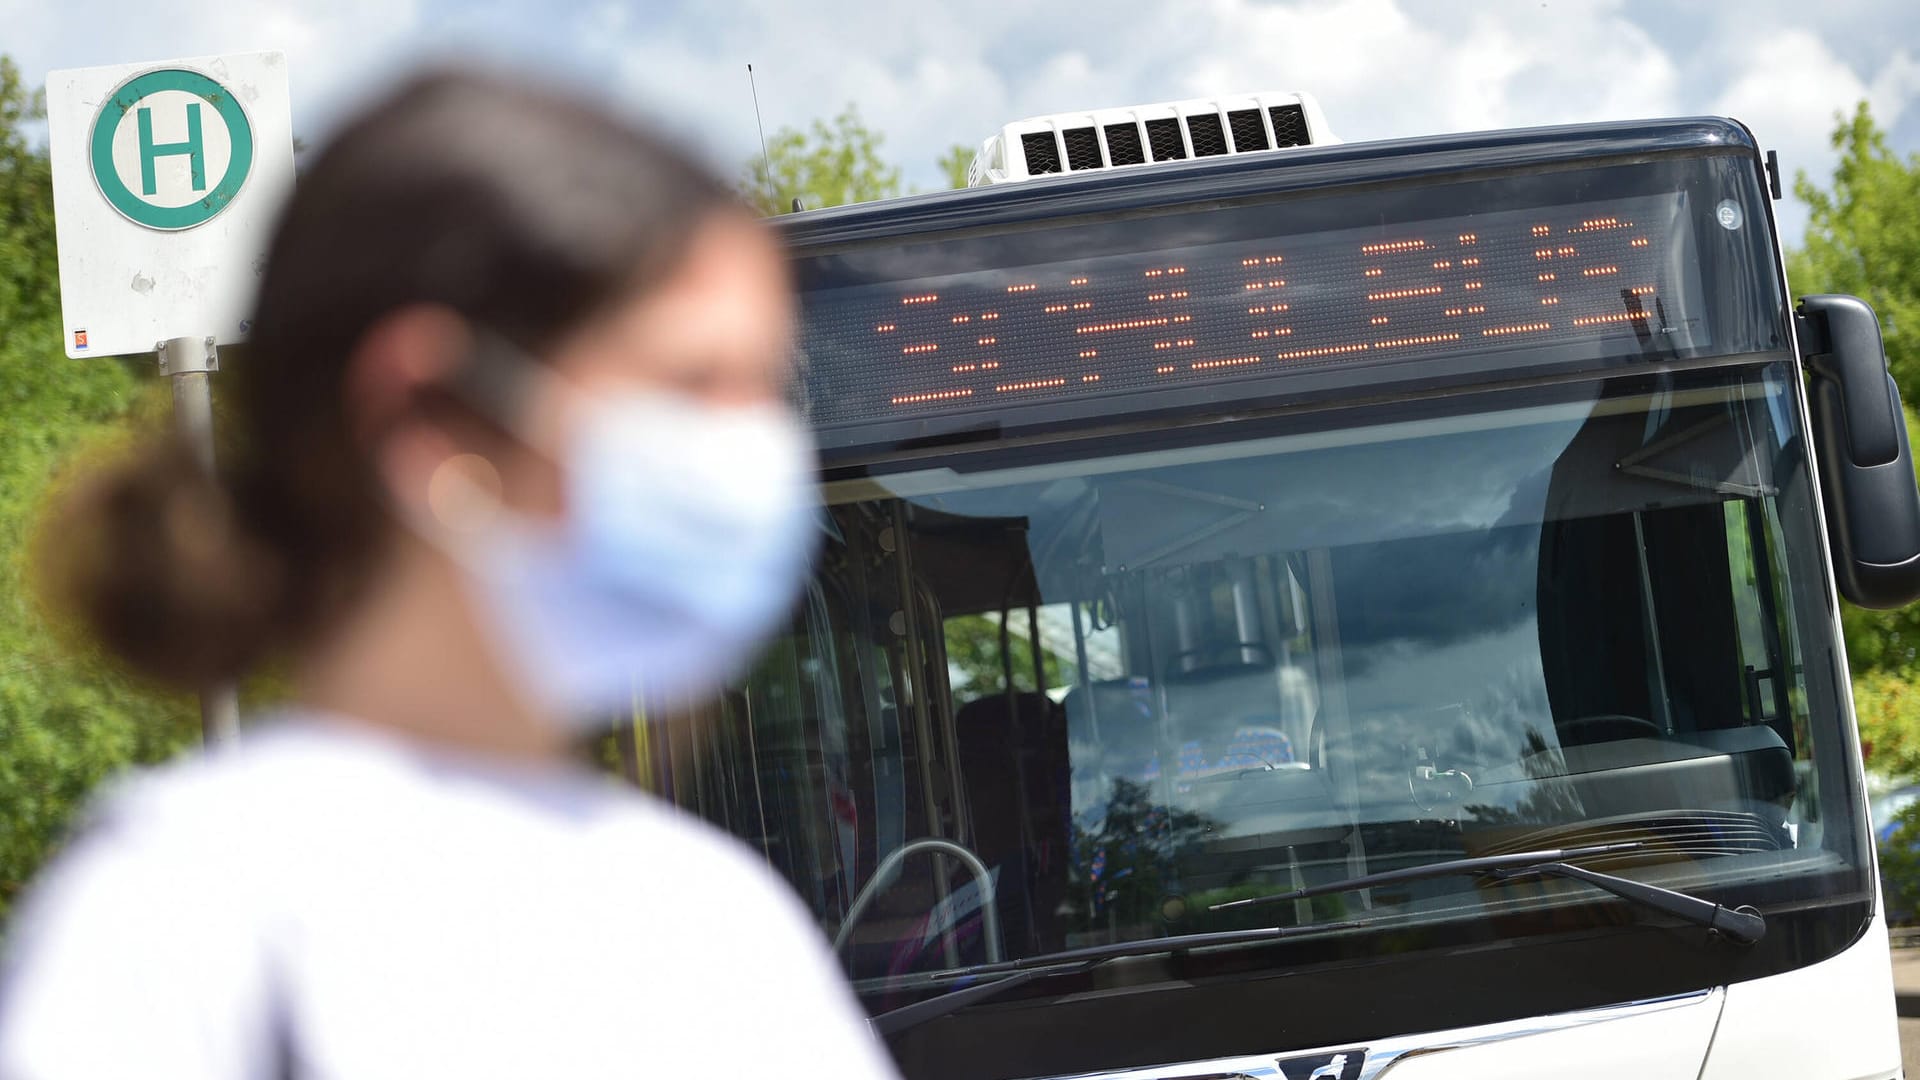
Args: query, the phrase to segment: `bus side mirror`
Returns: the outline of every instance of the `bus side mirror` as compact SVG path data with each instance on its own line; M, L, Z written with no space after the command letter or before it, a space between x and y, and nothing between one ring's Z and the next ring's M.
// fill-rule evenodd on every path
M1812 375L1811 392L1813 432L1836 576L1841 593L1854 604L1870 608L1893 608L1920 599L1920 500L1899 393L1887 369L1878 322L1872 308L1856 297L1841 295L1803 296L1796 320L1803 358Z

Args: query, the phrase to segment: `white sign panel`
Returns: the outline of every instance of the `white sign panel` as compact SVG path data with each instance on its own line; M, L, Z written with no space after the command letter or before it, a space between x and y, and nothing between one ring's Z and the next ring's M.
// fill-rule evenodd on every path
M272 225L294 176L287 75L283 53L263 52L153 63L52 71L47 78L47 104L66 353L72 358L153 352L157 342L172 337L213 337L222 345L244 339Z

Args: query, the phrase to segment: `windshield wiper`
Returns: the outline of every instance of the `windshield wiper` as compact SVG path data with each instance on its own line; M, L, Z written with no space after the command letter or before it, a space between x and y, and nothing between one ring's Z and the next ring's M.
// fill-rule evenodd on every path
M1742 945L1753 944L1765 935L1765 921L1758 911L1749 906L1728 908L1703 898L1570 864L1567 860L1631 851L1643 845L1638 841L1459 859L1360 876L1285 892L1211 905L1210 911L1301 899L1315 896L1356 891L1376 886L1459 875L1488 874L1501 879L1535 876L1560 877L1580 881L1625 899L1704 927Z
M1259 944L1299 935L1355 928L1363 924L1358 920L1310 925L1195 933L1111 943L974 966L954 973L954 980L999 974L1003 977L954 989L942 995L873 1016L869 1024L877 1034L886 1037L998 996L1017 987L1042 978L1084 971L1119 958L1185 952L1203 948Z
M1624 842L1453 860L1356 877L1275 894L1220 903L1209 907L1213 911L1354 891L1376 886L1456 875L1487 874L1502 878L1556 876L1579 880L1613 894L1713 930L1739 944L1752 944L1765 934L1764 918L1751 907L1727 908L1699 897L1568 864L1567 860L1627 852L1645 846L1640 842ZM1085 971L1119 958L1185 952L1202 948L1259 944L1296 936L1363 927L1378 922L1375 917L1320 924L1195 933L1114 943L973 966L953 972L952 981L996 975L1000 978L965 985L941 995L880 1014L869 1021L874 1031L884 1038L987 1000L1039 979Z

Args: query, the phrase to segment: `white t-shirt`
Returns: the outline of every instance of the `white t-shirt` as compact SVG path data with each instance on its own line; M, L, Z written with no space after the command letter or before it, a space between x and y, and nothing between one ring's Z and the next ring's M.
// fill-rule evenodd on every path
M519 769L427 753L373 733L294 716L260 730L235 750L198 757L134 779L101 802L81 835L38 883L12 927L0 995L0 1079L19 1080L98 1078L463 1078L689 1077L751 1074L865 1080L894 1076L814 925L784 884L740 844L692 818L584 772Z

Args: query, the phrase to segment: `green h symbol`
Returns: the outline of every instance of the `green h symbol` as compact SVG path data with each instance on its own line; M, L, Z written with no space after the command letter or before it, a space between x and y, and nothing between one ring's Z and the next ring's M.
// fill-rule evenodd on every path
M150 108L142 107L137 110L137 118L143 194L150 196L157 194L155 163L159 157L184 154L189 157L192 187L196 191L204 191L206 187L204 152L199 102L187 104L187 136L186 141L156 145L154 141Z

